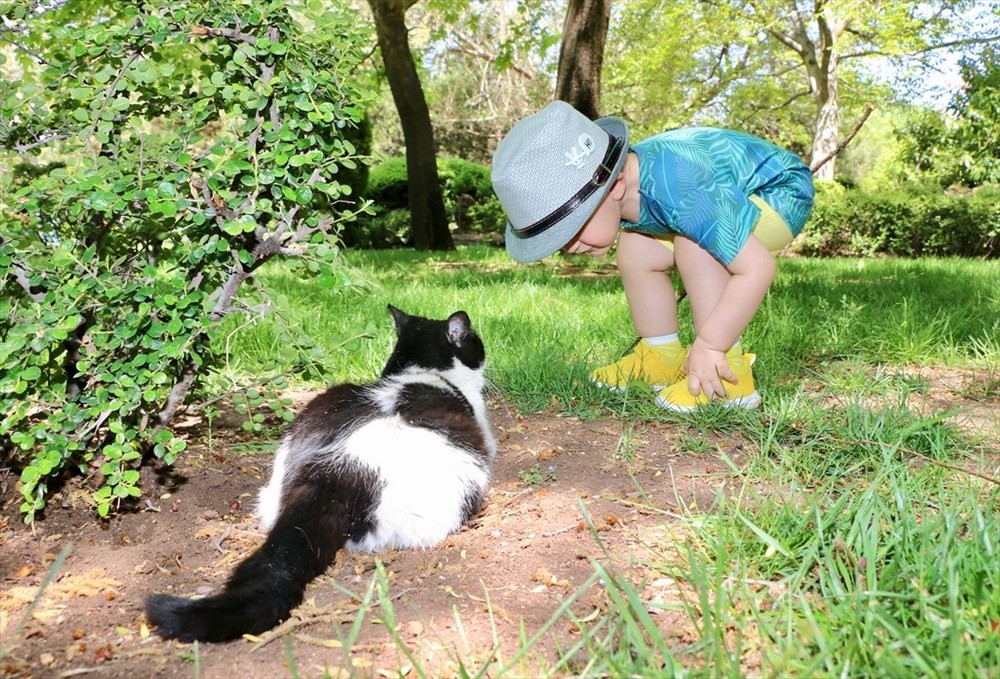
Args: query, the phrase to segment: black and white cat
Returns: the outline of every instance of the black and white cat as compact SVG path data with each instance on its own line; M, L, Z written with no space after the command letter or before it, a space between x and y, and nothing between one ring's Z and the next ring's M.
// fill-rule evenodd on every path
M161 636L186 641L225 641L268 630L284 620L302 600L306 584L325 571L341 548L359 551L431 547L458 530L481 508L496 455L496 444L487 419L483 395L485 348L464 310L454 313L446 321L410 316L390 305L398 339L379 379L371 385L339 384L313 399L293 421L277 452L271 477L258 496L258 512L268 533L265 543L238 565L220 594L202 599L184 599L158 593L146 600L146 614Z

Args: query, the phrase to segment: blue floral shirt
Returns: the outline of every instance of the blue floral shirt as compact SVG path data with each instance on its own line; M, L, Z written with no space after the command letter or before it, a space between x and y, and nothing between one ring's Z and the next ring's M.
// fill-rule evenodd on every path
M760 214L760 208L748 199L752 195L758 195L780 215L795 236L800 232L811 211L814 193L811 172L798 156L758 137L736 131L716 128L693 127L668 131L638 142L631 147L639 162L640 217L638 222L622 221L622 228L650 234L678 233L694 240L727 266L744 245Z

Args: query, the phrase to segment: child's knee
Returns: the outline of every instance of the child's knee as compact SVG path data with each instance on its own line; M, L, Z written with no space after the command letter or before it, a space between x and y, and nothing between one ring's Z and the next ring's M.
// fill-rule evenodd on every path
M662 238L630 231L623 231L618 238L616 259L619 272L626 273L637 271L666 271L674 267L675 263L673 248L672 237Z

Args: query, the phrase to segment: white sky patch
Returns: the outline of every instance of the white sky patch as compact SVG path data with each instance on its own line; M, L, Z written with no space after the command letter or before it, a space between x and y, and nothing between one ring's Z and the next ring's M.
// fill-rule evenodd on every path
M934 57L933 66L901 65L896 61L888 58L872 58L866 61L866 69L878 80L887 83L906 100L916 105L926 106L938 111L945 111L955 96L965 85L959 67L960 59L967 53L957 52L943 52Z

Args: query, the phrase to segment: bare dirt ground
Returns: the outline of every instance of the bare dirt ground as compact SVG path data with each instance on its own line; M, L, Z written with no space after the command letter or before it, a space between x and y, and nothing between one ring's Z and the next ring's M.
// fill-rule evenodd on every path
M432 550L391 552L374 555L340 553L334 566L308 588L305 601L281 627L256 639L199 646L160 640L147 625L141 607L147 593L206 594L223 582L235 564L264 539L252 514L255 492L268 478L271 456L217 424L210 446L204 427L194 423L188 434L191 450L170 470L147 480L140 509L100 522L86 509L86 490L70 484L53 497L47 516L32 529L21 525L14 475L0 476L0 640L10 650L0 662L0 675L18 677L316 677L325 675L397 676L411 672L412 662L391 638L397 636L428 676L457 676L460 662L473 672L493 659L504 663L518 651L521 628L533 635L594 572L593 560L618 568L649 600L678 602L678 583L648 567L684 542L684 527L673 517L681 511L710 511L717 495L739 481L721 455L742 466L747 446L739 435L720 436L663 422L625 424L617 420L583 421L546 414L522 416L503 404L493 404L491 416L501 452L486 507L467 528ZM972 433L992 433L992 451L997 454L998 402L964 399L948 380L965 386L970 376L951 372L934 374L931 393L959 408ZM385 564L396 621L390 631L377 604L370 606L347 660L340 641L348 635L379 561ZM678 647L694 640L694 628L683 612L656 610L651 612L665 635ZM536 652L553 660L557 648L574 642L580 632L568 618L558 620ZM570 607L578 619L591 620L608 608L600 583L593 583ZM31 604L62 549L72 550L32 611ZM526 658L521 674L531 676L534 658ZM702 442L692 453L691 436Z

